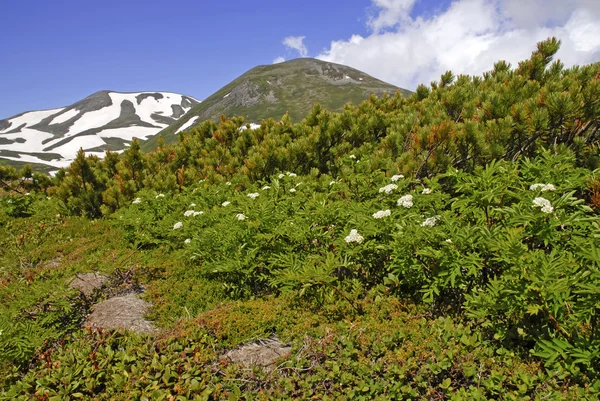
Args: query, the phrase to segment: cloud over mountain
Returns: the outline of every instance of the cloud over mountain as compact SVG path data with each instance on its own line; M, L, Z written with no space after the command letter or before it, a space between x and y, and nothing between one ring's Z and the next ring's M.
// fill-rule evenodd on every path
M593 0L576 0L572 1L556 0L455 0L447 8L428 16L415 16L412 12L418 0L372 0L372 6L366 22L371 34L363 36L356 34L344 40L334 41L317 58L324 60L348 65L399 86L413 89L419 84L438 80L441 74L448 70L458 73L479 74L492 68L495 61L502 59L512 63L528 58L536 43L554 35L563 42L557 57L566 65L585 64L600 60L600 2Z

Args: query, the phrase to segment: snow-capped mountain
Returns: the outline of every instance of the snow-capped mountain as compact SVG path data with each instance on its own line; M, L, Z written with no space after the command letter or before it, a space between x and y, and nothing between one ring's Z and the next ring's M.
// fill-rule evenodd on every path
M81 147L88 153L102 156L107 147L114 151L124 150L134 137L142 140L152 136L176 121L200 101L181 94L165 92L150 92L122 93L110 91L100 91L70 106L49 110L27 112L0 121L0 158L14 162L39 163L58 168L68 166Z

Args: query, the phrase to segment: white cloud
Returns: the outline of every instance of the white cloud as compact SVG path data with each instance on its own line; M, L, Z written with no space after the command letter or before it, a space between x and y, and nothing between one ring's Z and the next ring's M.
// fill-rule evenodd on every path
M557 55L567 66L600 61L600 1L594 0L456 0L445 10L434 15L411 17L411 12L416 0L372 0L372 11L366 25L373 31L368 36L352 35L349 39L331 42L330 48L322 52L317 58L351 66L401 87L413 90L420 82L425 84L438 79L445 71L450 70L457 74L480 74L493 68L494 61L505 60L516 66L519 61L529 58L537 43L553 35L562 41L561 49Z
M282 43L289 48L297 50L301 57L306 57L308 54L308 50L304 43L303 42L305 38L305 36L289 36L285 38L284 39Z
M284 57L280 56L274 59L272 63L275 64L281 63L287 60Z

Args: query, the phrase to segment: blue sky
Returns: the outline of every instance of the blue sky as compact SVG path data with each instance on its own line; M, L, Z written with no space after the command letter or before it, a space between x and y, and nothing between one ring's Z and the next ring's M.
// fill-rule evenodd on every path
M584 0L574 0L571 7L559 8L560 15L541 15L551 4L542 4L539 9L526 10L532 17L522 18L522 1L512 0L254 0L191 1L123 0L82 1L78 0L21 0L0 2L0 49L0 119L25 111L65 106L103 89L122 91L172 91L203 99L252 67L273 62L277 57L294 58L300 55L298 51L283 44L285 38L296 37L307 50L307 55L350 65L394 84L410 89L450 68L477 74L488 68L495 59L527 56L535 46L536 41L548 34L550 22L559 19L565 22L550 29L567 36L565 56L570 63L590 61L600 53L600 40L580 38L600 31L600 25L594 22L598 7ZM562 0L530 0L534 3L562 2ZM445 38L450 41L442 47Z

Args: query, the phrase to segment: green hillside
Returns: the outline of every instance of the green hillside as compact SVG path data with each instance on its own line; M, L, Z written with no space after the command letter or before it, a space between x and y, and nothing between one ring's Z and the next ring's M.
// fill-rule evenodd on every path
M267 120L257 129L243 131L243 116L203 122L174 144L159 144L155 152L143 153L137 140L122 154L107 153L104 159L80 153L68 168L45 180L26 169L0 168L0 400L61 399L127 400L545 400L599 400L600 389L600 63L567 68L553 59L561 43L553 38L540 43L529 59L513 67L502 61L480 77L446 73L430 86L420 85L414 94L374 97L334 113L316 104L300 122Z
M271 65L266 65L255 67L219 90L193 108L177 121L163 130L156 136L145 142L142 148L147 151L153 150L157 143L157 137L162 136L166 143L172 143L177 139L173 134L191 119L196 118L194 125L210 119L218 122L221 115L232 116L243 116L246 122L260 123L263 119L273 118L280 119L287 111L293 121L299 121L307 115L315 103L321 103L324 108L333 111L340 111L346 103L358 104L373 94L380 96L384 93L394 94L397 90L406 97L411 92L386 83L350 67L308 58L302 58Z

